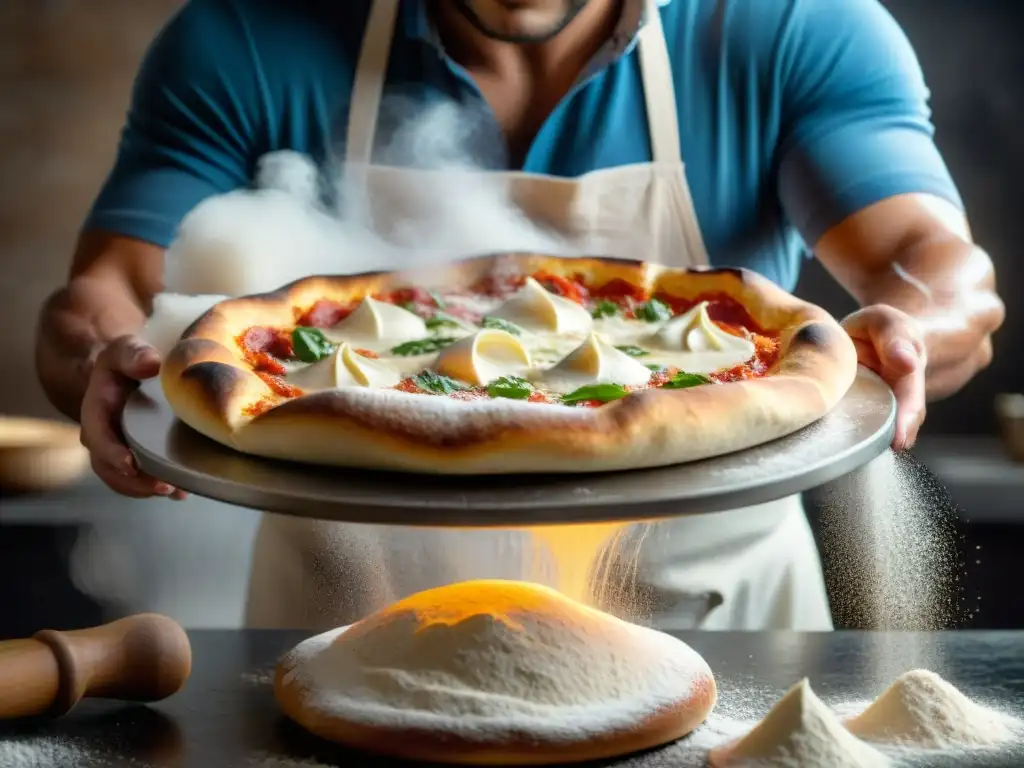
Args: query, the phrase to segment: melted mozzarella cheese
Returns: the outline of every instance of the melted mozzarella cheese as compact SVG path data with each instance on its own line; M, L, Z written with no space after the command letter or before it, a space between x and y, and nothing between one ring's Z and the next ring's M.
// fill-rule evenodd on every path
M748 359L754 354L755 350L753 343L746 339L735 336L724 331L711 320L707 312L708 302L701 302L687 312L666 322L653 336L653 341L662 348L675 351L702 352L734 352L744 355L743 360Z
M567 393L586 385L604 383L617 384L625 386L644 386L650 379L652 371L632 357L622 352L599 335L591 333L584 342L554 367L537 375L536 380L541 386L559 393Z
M306 391L315 391L338 388L354 387L385 388L397 385L402 380L399 371L383 362L358 354L348 343L342 343L332 354L314 363L288 372L285 377L288 382Z
M441 350L432 368L439 373L475 386L482 386L502 376L525 374L531 366L531 358L525 346L517 337L505 331L494 329L483 329Z
M695 373L710 373L742 364L755 355L755 348L752 342L725 332L709 318L706 304L700 304L684 314L666 321L652 332L650 322L616 316L601 318L595 321L595 331L617 346L636 346L648 353L641 358L642 363L659 365Z
M331 340L352 342L358 346L377 351L405 342L421 339L428 336L428 331L424 320L414 313L395 305L366 297L350 315L325 333Z
M576 335L581 337L590 331L593 321L589 312L582 306L573 301L549 292L533 278L527 278L523 286L496 309L491 316L505 320L534 333L552 333Z

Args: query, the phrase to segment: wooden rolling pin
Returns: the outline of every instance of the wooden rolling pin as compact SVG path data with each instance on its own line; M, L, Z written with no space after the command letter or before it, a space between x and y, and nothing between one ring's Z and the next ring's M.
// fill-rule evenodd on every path
M160 700L176 692L183 686L191 671L191 648L185 631L170 618L155 614L138 614L99 627L65 632L42 630L29 639L0 642L0 720L42 715L59 716L68 713L84 696L145 702Z

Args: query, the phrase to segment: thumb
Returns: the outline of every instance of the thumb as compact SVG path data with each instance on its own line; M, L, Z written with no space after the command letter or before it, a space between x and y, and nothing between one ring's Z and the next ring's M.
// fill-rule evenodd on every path
M858 337L869 343L883 368L897 375L907 375L916 370L924 361L924 346L919 332L911 318L896 309L881 304L856 311L844 321L843 325L854 338Z
M132 379L141 380L152 378L160 372L161 356L157 350L138 336L131 335L119 338L115 341L111 350L113 366L116 371Z
M912 342L903 336L883 340L879 350L881 361L885 367L899 373L909 373L915 370L921 361L921 356Z

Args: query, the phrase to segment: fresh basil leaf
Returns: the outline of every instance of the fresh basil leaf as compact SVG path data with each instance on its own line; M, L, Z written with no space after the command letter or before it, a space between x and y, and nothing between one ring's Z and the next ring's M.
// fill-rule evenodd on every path
M634 345L626 345L622 346L617 346L616 349L634 358L644 357L650 354L649 351Z
M612 317L620 315L620 307L614 302L606 300L601 300L594 308L591 313L593 318L598 319L606 317Z
M486 388L489 395L494 398L517 399L527 399L534 392L532 385L524 379L514 376L503 376L489 383Z
M645 367L654 372L660 372L664 370L665 366L655 363L645 364Z
M667 382L663 386L664 389L684 389L711 383L711 379L703 374L683 372L678 372Z
M413 377L413 382L422 390L438 394L451 394L468 388L452 378L427 370L426 370Z
M407 302L402 302L396 305L408 311L417 314L417 308L414 302L410 301L405 301Z
M436 291L429 291L428 293L438 309L443 310L447 306L445 302Z
M628 392L621 384L604 384L586 385L568 394L562 396L561 400L565 405L594 400L602 402L610 402L626 396Z
M491 317L483 317L482 326L485 328L500 330L504 331L516 336L521 335L522 329L518 326L501 318Z
M438 312L426 320L425 324L428 330L437 330L442 328L455 327L460 327L459 321L443 312Z
M321 329L299 326L292 331L291 338L293 350L297 358L304 362L313 363L329 355L333 350L335 346L324 334Z
M661 322L672 318L672 312L668 305L656 298L652 298L636 307L634 311L637 318L647 322Z
M429 338L411 341L400 344L391 349L391 353L398 356L413 356L431 353L438 351L458 340L453 337L433 337Z

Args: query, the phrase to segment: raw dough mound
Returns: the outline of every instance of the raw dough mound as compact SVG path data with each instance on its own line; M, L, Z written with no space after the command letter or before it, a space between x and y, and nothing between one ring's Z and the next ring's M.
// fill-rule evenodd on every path
M712 751L709 761L713 768L746 768L750 766L761 768L878 768L889 765L886 756L851 735L832 711L815 695L806 677L789 690L748 734L733 743Z
M863 713L845 723L848 731L867 741L919 747L927 749L945 749L958 746L992 746L1013 738L1014 732L1009 718L975 703L939 675L927 670L914 670L901 675Z
M663 633L633 625L569 599L550 588L523 582L487 580L460 583L415 594L349 627L318 635L298 645L279 665L274 690L286 714L316 735L380 755L462 764L545 764L585 761L616 756L660 745L689 733L708 716L716 700L715 680L706 662L686 644Z

